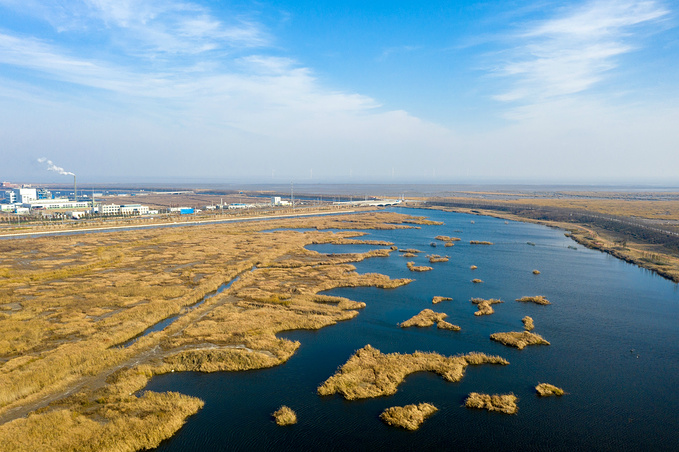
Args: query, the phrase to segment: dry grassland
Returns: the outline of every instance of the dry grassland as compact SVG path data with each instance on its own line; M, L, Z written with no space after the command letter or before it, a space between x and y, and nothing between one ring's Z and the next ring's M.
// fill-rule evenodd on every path
M506 345L515 347L521 350L529 345L550 345L550 343L540 336L540 335L526 331L520 332L509 332L495 333L491 334L490 339Z
M421 403L417 405L413 404L401 407L399 406L387 408L386 410L381 413L380 417L386 424L403 428L410 430L417 430L425 420L425 419L439 410L434 405L427 403Z
M272 414L275 420L276 424L280 426L284 426L291 425L297 423L297 417L295 412L290 408L284 405L282 406L276 411Z
M461 380L468 365L491 364L506 365L510 363L499 356L492 356L473 352L466 355L447 357L436 353L416 352L412 354L401 354L397 353L383 354L369 344L355 353L338 371L318 388L318 395L329 395L338 393L348 400L376 397L394 394L397 390L398 385L409 375L416 372L426 371L436 373L447 381L454 382Z
M491 299L473 298L469 301L474 304L477 305L478 311L473 314L476 316L489 315L494 313L494 310L491 305L496 304L503 303L503 301L499 299Z
M515 402L519 399L513 394L505 394L501 395L495 394L493 395L471 392L465 402L465 406L469 408L484 409L491 411L496 411L507 414L514 414L519 410Z
M312 243L356 243L357 231L326 232L322 229L395 229L404 218L416 225L421 219L385 212L371 212L362 214L231 224L223 224L0 241L0 289L6 309L0 312L0 442L6 450L134 450L153 447L179 429L187 417L202 407L201 400L173 393L136 395L154 374L176 371L252 370L279 364L290 358L300 344L275 337L278 332L295 329L316 329L355 317L365 304L317 293L336 287L375 286L389 289L410 282L375 274L359 275L349 262L388 255L391 249L331 257L303 248ZM160 321L177 315L177 320L162 330L141 337L129 347L119 346ZM239 274L239 280L220 294L203 299ZM295 231L258 232L274 228L318 228L306 233Z
M565 392L560 388L550 384L546 383L539 383L535 388L539 396L543 397L552 396L562 396Z

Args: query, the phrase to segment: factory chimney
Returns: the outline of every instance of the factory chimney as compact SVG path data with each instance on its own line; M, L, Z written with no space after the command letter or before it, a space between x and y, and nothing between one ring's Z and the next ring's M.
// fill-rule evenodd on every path
M77 194L77 190L76 177L74 174L74 201L76 202L78 201Z

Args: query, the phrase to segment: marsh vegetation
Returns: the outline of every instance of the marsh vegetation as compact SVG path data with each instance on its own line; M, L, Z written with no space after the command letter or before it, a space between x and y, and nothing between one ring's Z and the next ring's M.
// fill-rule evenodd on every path
M535 389L539 396L543 397L554 396L561 396L565 393L564 390L558 387L551 384L545 383L539 383L535 388Z
M491 305L496 304L503 303L503 301L499 299L493 299L471 298L471 303L476 305L478 309L474 314L475 316L489 315L494 313L494 310Z
M403 219L416 225L422 219L384 212L371 212L363 214L182 227L0 241L0 289L6 309L0 312L0 443L13 450L40 450L48 437L50 446L59 450L135 450L154 447L179 429L187 417L199 410L204 402L181 394L145 392L135 396L154 375L177 371L240 371L275 366L288 360L300 343L276 337L277 332L299 329L317 329L356 317L365 304L343 298L318 294L331 288L368 286L392 288L409 283L409 279L393 280L380 274L358 274L350 263L389 255L392 249L373 250L363 253L328 255L305 249L311 243L364 243L357 229L403 229ZM142 335L148 328L167 318L176 319L161 330ZM218 295L217 289L240 274L240 278ZM137 340L128 347L120 346L136 336ZM316 229L303 233L285 228ZM273 227L283 230L262 233Z
M551 304L544 296L540 295L536 296L527 296L517 299L516 300L516 301L521 302L529 302L541 305L547 305Z
M292 425L297 423L297 415L292 409L287 406L283 405L279 409L275 411L272 415L277 425L282 426Z
M396 353L384 354L369 345L367 345L355 353L334 375L327 379L318 389L318 395L328 395L339 393L347 400L351 400L391 395L396 393L398 385L410 374L424 371L433 372L441 376L446 381L455 382L461 380L468 365L492 364L506 365L510 363L502 357L473 352L468 354L448 357L436 353L426 352L417 352L410 354L402 354Z
M529 345L549 345L551 344L539 335L528 331L524 331L520 332L504 332L491 334L490 339L506 345L515 347L521 350Z
M417 405L412 404L401 407L401 406L392 407L388 408L381 413L380 417L386 424L411 430L417 430L425 420L425 419L439 410L434 405L427 403L421 403Z
M465 402L465 406L469 408L481 409L485 409L489 411L495 411L507 414L514 414L518 411L518 407L516 403L518 399L514 394L496 394L492 395L473 392L470 393Z
M413 262L409 261L408 263L407 261L407 267L410 271L417 272L422 272L429 271L433 270L433 267L427 266L418 266Z

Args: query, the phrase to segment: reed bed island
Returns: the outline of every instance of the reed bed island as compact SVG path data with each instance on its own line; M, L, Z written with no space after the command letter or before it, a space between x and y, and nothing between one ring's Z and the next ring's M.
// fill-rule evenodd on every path
M494 356L473 352L468 354L448 357L436 353L424 352L417 352L410 354L395 353L385 354L369 345L367 345L355 353L336 373L325 381L318 389L318 394L324 396L339 393L346 399L351 400L378 397L396 393L398 385L410 374L424 371L436 373L448 382L456 382L461 380L468 365L492 364L509 365L508 361L499 356Z
M358 274L350 263L389 255L394 249L377 249L362 253L328 255L305 249L312 243L362 243L360 230L410 228L429 220L385 211L345 215L109 232L0 241L0 288L4 304L15 308L0 312L0 443L5 450L30 451L52 448L59 450L109 450L129 451L152 448L171 436L204 404L200 399L176 393L141 392L151 377L162 373L184 371L238 371L277 366L292 357L300 343L276 337L278 332L299 329L313 330L354 318L365 305L342 297L320 295L322 291L340 287L372 286L387 289L410 283L410 279L394 279L378 274ZM159 332L148 329L165 321ZM313 229L304 233L287 228Z
M404 428L408 430L416 430L424 423L425 419L439 410L433 405L429 403L421 403L417 405L412 404L401 407L399 406L387 408L384 412L381 413L380 418L388 425Z

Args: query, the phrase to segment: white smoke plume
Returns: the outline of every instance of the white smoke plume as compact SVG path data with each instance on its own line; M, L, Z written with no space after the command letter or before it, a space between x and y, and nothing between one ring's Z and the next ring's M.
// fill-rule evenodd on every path
M47 163L48 167L47 170L56 172L62 175L76 176L75 175L75 174L71 172L67 171L64 170L64 168L57 166L50 160L44 157L38 159L39 164L40 163Z

